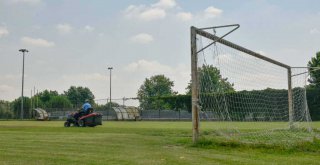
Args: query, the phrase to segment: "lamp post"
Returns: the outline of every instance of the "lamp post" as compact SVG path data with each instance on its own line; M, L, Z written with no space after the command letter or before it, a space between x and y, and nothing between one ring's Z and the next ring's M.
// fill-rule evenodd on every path
M113 68L114 67L108 67L108 69L110 72L110 95L109 99L110 98L109 105L110 109L109 107L110 111L112 107L111 97L112 93L111 92L111 78L112 72L111 72ZM108 120L108 116L107 114L107 118Z
M21 119L23 119L23 112L24 114L23 110L24 111L23 103L24 97L23 99L24 95L23 97L24 87L24 68L25 54L26 52L30 52L26 49L21 49L18 51L22 52L23 56L23 60L22 73L22 85L21 100Z

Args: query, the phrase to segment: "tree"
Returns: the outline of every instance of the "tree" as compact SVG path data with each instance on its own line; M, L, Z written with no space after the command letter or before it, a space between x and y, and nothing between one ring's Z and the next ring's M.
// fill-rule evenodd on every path
M311 84L311 85L316 87L319 88L320 86L320 70L316 68L310 68L310 79L308 80ZM308 63L308 67L320 67L320 52L317 52L316 55L316 57L312 57L310 61Z
M72 107L72 103L70 101L66 96L60 95L58 96L53 96L47 103L47 107L54 108L70 108Z
M56 91L54 91L48 90L47 89L35 95L33 98L34 101L37 102L37 105L34 106L36 106L44 108L51 108L51 106L49 104L50 100L54 97L59 96L58 92Z
M50 91L46 89L47 90L45 90L42 92L41 92L35 96L38 96L41 101L44 102L48 102L52 97L57 96L59 95L57 91L51 91L50 89Z
M310 113L313 121L314 120L320 119L320 106L319 102L320 96L319 97L320 89L320 69L316 68L311 68L309 69L310 73L310 77L308 81L310 82L310 85L307 86L307 92L308 106L310 110ZM308 63L308 67L320 67L320 52L317 52L315 57L312 57L310 61Z
M172 87L174 86L174 82L172 81L168 78L163 75L156 75L149 78L146 78L144 82L140 87L137 94L140 103L140 107L143 109L161 109L166 107L164 103L158 101L162 101L156 98L158 97L175 95L178 93L174 91L173 91Z
M31 117L30 113L31 115L31 102L30 98L26 97L22 97L24 98L23 111L23 116L26 120L26 118L30 118ZM13 103L14 116L17 118L20 118L21 112L21 97L17 98L19 99L15 99L12 103Z
M93 94L88 87L84 87L78 86L80 87L71 86L68 90L64 92L64 94L70 101L73 105L78 107L85 102L86 99L88 99L91 104L94 104L94 98L95 98Z
M229 81L228 83L228 78L223 78L220 73L220 70L217 68L211 65L207 66L203 65L200 69L199 67L199 81L205 83L210 83L207 85L203 85L204 88L207 88L205 89L201 89L211 93L214 92L232 92L234 91L233 84L232 85ZM192 83L191 80L186 88L186 94L191 94L191 85Z
M11 106L9 101L0 100L0 118L7 118L5 119L12 118L13 116L13 112L11 110Z

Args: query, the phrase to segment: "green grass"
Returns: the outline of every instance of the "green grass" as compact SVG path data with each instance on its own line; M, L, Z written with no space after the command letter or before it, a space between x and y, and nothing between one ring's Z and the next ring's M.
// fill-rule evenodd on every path
M192 144L191 137L191 122L104 122L102 126L98 126L94 128L75 128L77 127L63 128L63 121L50 121L46 122L36 121L0 121L0 164L126 164L130 165L135 164L159 165L166 164L247 164L319 164L320 160L320 141L316 139L312 142L300 142L290 146L278 144L279 145L257 144L245 144L230 140L222 140L212 134L212 130L223 126L228 123L206 122L201 122L201 129L203 135L198 144ZM282 123L271 123L267 125L261 125L254 123L234 123L240 129L250 129L257 130L284 124ZM320 122L313 122L313 126L317 131L320 127Z

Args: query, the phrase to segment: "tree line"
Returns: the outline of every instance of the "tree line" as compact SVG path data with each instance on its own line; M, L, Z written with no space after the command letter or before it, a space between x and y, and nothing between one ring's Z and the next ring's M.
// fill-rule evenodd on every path
M31 118L31 112L32 108L57 108L61 109L74 108L80 107L87 98L90 103L94 104L94 96L90 89L86 87L81 87L71 86L69 89L60 94L54 90L45 90L38 93L31 97L24 97L24 102L23 106L24 112L23 116L26 118ZM0 101L0 117L5 118L19 118L21 111L21 97L20 97L11 102L7 101Z
M174 82L172 81L164 75L156 75L146 78L143 83L137 91L137 97L140 103L139 108L142 110L159 110L163 109L170 110L186 110L191 111L191 80L186 88L185 94L178 94L178 92L173 90ZM119 106L119 104L111 102L103 105L99 105L94 102L95 97L88 87L81 87L71 86L69 89L60 94L56 91L46 90L36 94L30 98L28 97L24 97L24 116L30 116L30 111L33 107L66 109L67 108L79 108L87 98L89 102L95 106L95 109L102 110L108 109L110 106ZM312 67L320 67L320 52L317 52L315 57L312 58L308 63L310 74L309 84L307 87L307 96L310 112L313 119L320 119L320 70ZM209 82L215 85L211 88L199 89L210 93L214 93L220 90L224 91L228 95L232 95L229 93L236 93L232 83L228 82L228 79L221 76L219 69L211 65L207 66L204 65L199 68L199 80L205 82L211 81ZM0 116L6 116L10 118L19 116L21 107L21 97L11 102L0 100ZM7 107L10 107L14 111L9 111ZM268 92L267 88L264 92Z
M223 93L224 99L231 100L236 97L239 98L238 103L235 107L230 101L227 106L231 113L231 117L235 120L242 120L234 113L242 113L242 118L246 117L244 111L258 112L256 114L266 112L266 116L270 117L272 112L268 112L266 108L279 110L284 112L288 110L288 105L283 102L282 107L271 107L278 105L273 105L258 97L262 96L270 98L276 102L278 98L271 98L276 94L283 98L287 97L288 90L278 90L269 88L261 90L251 91L240 91L236 92L234 88L233 89L234 84L228 82L228 78L223 78L220 73L220 70L211 65L207 66L203 66L199 68L199 78L200 82L208 82L212 84L208 85L203 85L199 90L206 95L206 93L216 93L215 96L211 95L207 95L208 99L213 100L213 104L219 104L218 102L214 103L214 101L222 100L220 93ZM180 109L191 111L191 81L186 88L186 94L181 95L174 91L173 90L174 82L163 75L156 75L149 78L146 78L144 82L140 87L138 91L138 97L140 104L140 108L143 110L159 110L163 109L170 110L182 110ZM308 106L312 120L320 120L320 52L317 52L315 57L310 60L307 65L309 67L310 77L308 80L308 84L306 87L307 100ZM252 101L261 106L256 106L254 110L248 110L244 104L248 98ZM294 115L298 116L301 115L297 108L302 108L296 105L296 110ZM203 110L208 109L205 104L201 105ZM298 92L301 88L294 88L293 91ZM276 118L271 120L286 120L284 119ZM259 116L252 116L255 118L259 118ZM298 97L293 99L299 99ZM220 111L217 108L216 111Z

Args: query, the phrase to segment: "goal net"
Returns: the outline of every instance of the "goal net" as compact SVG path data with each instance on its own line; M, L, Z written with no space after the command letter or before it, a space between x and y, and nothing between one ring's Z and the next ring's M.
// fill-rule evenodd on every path
M306 94L306 89L308 74L308 68L292 68L286 65L244 48L220 38L213 34L196 28L196 40L193 46L196 51L196 59L197 65L195 74L197 79L191 82L197 82L197 102L193 102L198 109L198 116L201 121L214 121L215 129L209 130L204 130L203 134L208 135L215 134L215 137L253 143L280 143L307 140L312 140L312 131L310 125L311 121L307 105Z

